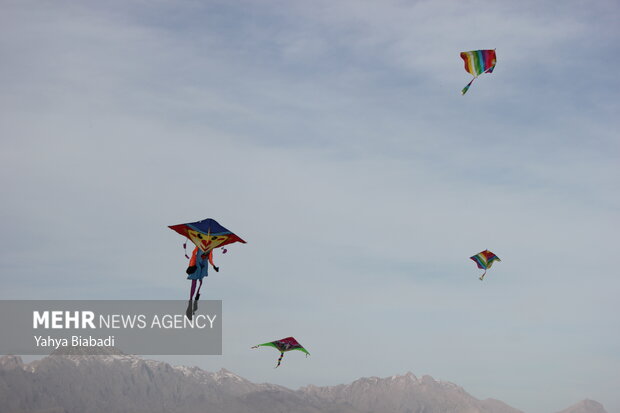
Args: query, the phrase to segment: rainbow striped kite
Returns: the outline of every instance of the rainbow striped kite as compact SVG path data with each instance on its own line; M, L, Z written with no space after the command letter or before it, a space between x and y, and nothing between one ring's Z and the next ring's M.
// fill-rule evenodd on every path
M502 261L495 254L488 250L485 250L469 258L477 263L478 268L486 270L479 278L482 281L486 273L487 269L491 268L494 261Z
M459 53L464 62L466 71L475 77L461 90L462 96L466 93L473 82L478 76L484 73L492 73L496 64L496 54L494 49L492 50L480 50L464 52Z

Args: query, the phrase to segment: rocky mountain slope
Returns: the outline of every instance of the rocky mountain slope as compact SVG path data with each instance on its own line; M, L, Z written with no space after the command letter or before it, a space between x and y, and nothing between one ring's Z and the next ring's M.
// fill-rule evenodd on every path
M11 356L0 357L0 413L102 413L106 412L149 413L171 412L186 413L386 413L523 413L496 399L478 400L453 383L438 381L429 376L418 378L411 373L385 378L372 377L359 379L350 384L324 387L308 386L295 391L278 385L253 383L225 369L215 372L208 372L196 367L172 366L166 363L119 354L101 356L83 355L54 355L25 365L19 357ZM585 400L559 413L607 413L599 403L589 400Z
M488 400L480 401L467 393L460 387L450 382L440 382L429 376L418 378L409 372L405 375L386 378L362 378L350 384L327 387L320 387L310 386L300 389L312 402L325 404L338 403L351 405L361 412L405 413L428 412L494 413L523 413L497 400Z

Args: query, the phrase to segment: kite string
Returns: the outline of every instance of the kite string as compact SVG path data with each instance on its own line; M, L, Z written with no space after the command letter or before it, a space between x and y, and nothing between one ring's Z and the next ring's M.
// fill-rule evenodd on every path
M478 278L482 281L487 271L487 270L488 269L485 269L484 273Z

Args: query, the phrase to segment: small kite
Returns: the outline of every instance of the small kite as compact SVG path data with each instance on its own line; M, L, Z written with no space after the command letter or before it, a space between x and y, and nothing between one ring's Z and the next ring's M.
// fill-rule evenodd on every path
M251 347L253 348L257 348L261 346L271 347L275 348L281 352L281 354L277 362L276 368L280 366L284 353L289 351L296 350L302 351L306 354L306 358L310 354L294 337L288 337L283 339L261 344Z
M495 254L488 250L485 250L469 258L477 264L478 268L486 270L478 279L483 280L487 270L491 268L494 261L502 261Z
M466 93L475 79L480 75L484 73L492 73L496 64L496 56L495 49L491 50L480 50L464 52L459 53L464 62L466 71L475 77L461 90L462 96Z

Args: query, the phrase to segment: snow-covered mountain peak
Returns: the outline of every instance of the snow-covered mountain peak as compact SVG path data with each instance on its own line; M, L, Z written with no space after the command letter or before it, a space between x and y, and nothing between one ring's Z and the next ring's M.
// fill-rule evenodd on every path
M217 381L230 380L240 382L246 382L247 380L226 369L222 368L217 372L213 374L214 378Z
M135 356L112 354L103 356L87 355L56 355L24 364L20 357L12 356L0 357L0 399L3 403L2 411L19 412L73 412L106 413L112 411L131 411L137 413L194 413L208 411L227 413L272 413L277 412L322 413L328 412L353 413L389 412L394 413L524 413L498 400L478 400L453 383L439 381L428 375L418 378L410 372L383 378L375 377L360 378L349 384L321 387L310 385L295 391L278 385L253 383L226 369L211 373L196 367L172 366L162 361L148 360ZM601 403L590 400L584 400L559 413L606 413Z
M593 400L585 399L568 408L557 413L607 413L602 404Z

